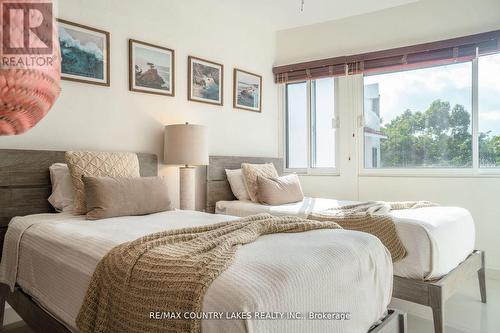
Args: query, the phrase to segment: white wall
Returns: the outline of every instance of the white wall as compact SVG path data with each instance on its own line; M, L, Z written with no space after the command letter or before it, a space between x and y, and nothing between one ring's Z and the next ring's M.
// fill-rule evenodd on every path
M300 28L291 29L278 32L277 37L276 66L297 62L385 49L449 38L500 29L500 0L422 0L414 3L377 12ZM303 176L301 180L306 194L312 196L320 196L352 200L410 200L425 199L448 205L456 205L468 208L475 218L477 231L477 248L487 250L487 267L500 270L500 178L461 178L443 177L439 178L409 177L364 177L358 175L358 150L357 137L352 138L352 134L357 132L355 115L360 111L360 103L354 83L361 78L339 78L340 92L340 115L341 129L340 160L341 176Z
M500 1L496 0L421 0L416 2L375 12L308 26L279 31L277 34L276 65L281 65L298 62L373 51L445 39L494 30L500 29Z
M0 137L0 148L109 150L134 151L156 153L162 158L164 125L188 121L197 124L206 124L209 128L210 154L272 156L278 156L277 132L278 120L276 91L272 76L272 66L275 55L275 35L257 22L249 22L241 14L230 12L216 2L197 0L184 1L164 0L137 1L131 0L60 0L58 17L111 32L111 84L109 88L63 81L61 95L53 109L35 128L20 136ZM176 97L165 97L128 91L128 38L136 39L174 49L176 58ZM222 63L224 67L224 107L215 106L187 101L187 55L192 55ZM263 75L263 113L237 111L232 108L232 74L233 66ZM162 166L161 173L167 176L175 204L178 197L178 173L176 168Z

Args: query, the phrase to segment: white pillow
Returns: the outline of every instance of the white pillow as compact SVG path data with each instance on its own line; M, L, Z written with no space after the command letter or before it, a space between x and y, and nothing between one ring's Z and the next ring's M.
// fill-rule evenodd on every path
M74 193L72 181L69 170L67 164L61 163L55 163L49 167L50 175L52 186L52 193L48 199L48 200L57 212L69 212L73 211Z
M241 168L239 169L231 170L226 168L225 172L230 185L232 191L236 198L241 201L246 200L250 200L250 197L246 188Z

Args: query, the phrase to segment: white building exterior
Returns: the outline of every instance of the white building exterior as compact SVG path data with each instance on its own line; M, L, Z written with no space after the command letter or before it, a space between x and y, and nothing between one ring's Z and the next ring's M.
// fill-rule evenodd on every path
M364 153L365 157L365 168L376 168L381 167L380 162L380 147L381 139L385 138L380 131L380 100L379 87L378 83L364 85L364 117L365 127L364 131L365 149Z

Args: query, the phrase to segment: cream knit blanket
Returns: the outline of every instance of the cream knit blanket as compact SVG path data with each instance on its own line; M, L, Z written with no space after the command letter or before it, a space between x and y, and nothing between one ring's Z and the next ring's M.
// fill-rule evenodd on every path
M289 232L302 232L318 229L341 229L336 223L329 221L315 221L294 217L274 217L268 214L260 214L233 221L199 227L174 230L152 234L118 246L111 250L97 265L76 321L78 328L82 333L95 332L200 332L200 320L184 320L180 319L156 320L150 318L150 312L157 311L176 313L194 312L199 313L204 295L209 286L231 263L239 246L255 241L261 235Z
M389 214L390 210L413 209L433 206L437 205L427 201L390 202L378 202L373 201L343 206L330 209L320 212L311 213L307 218L320 221L330 221L335 222L345 229L366 232L378 237L391 254L393 262L397 262L406 257L407 252L398 235L393 219Z

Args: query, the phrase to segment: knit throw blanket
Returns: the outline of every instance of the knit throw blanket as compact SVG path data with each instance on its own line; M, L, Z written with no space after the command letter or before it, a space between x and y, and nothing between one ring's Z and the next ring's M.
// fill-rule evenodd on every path
M392 216L388 214L391 210L412 209L434 206L436 205L427 201L411 201L407 202L367 202L333 208L321 212L311 213L307 218L320 221L330 221L335 222L345 229L366 232L378 237L391 254L393 262L397 262L406 257L407 251L399 237Z
M341 229L336 223L329 221L315 221L292 217L274 217L268 214L260 214L241 219L212 225L167 231L149 235L113 248L98 264L92 278L81 308L76 320L77 326L82 333L95 332L200 332L201 324L199 320L154 320L149 317L151 311L181 312L200 312L204 294L210 285L231 263L237 250L241 245L253 242L260 236L273 233L302 232L318 229Z

